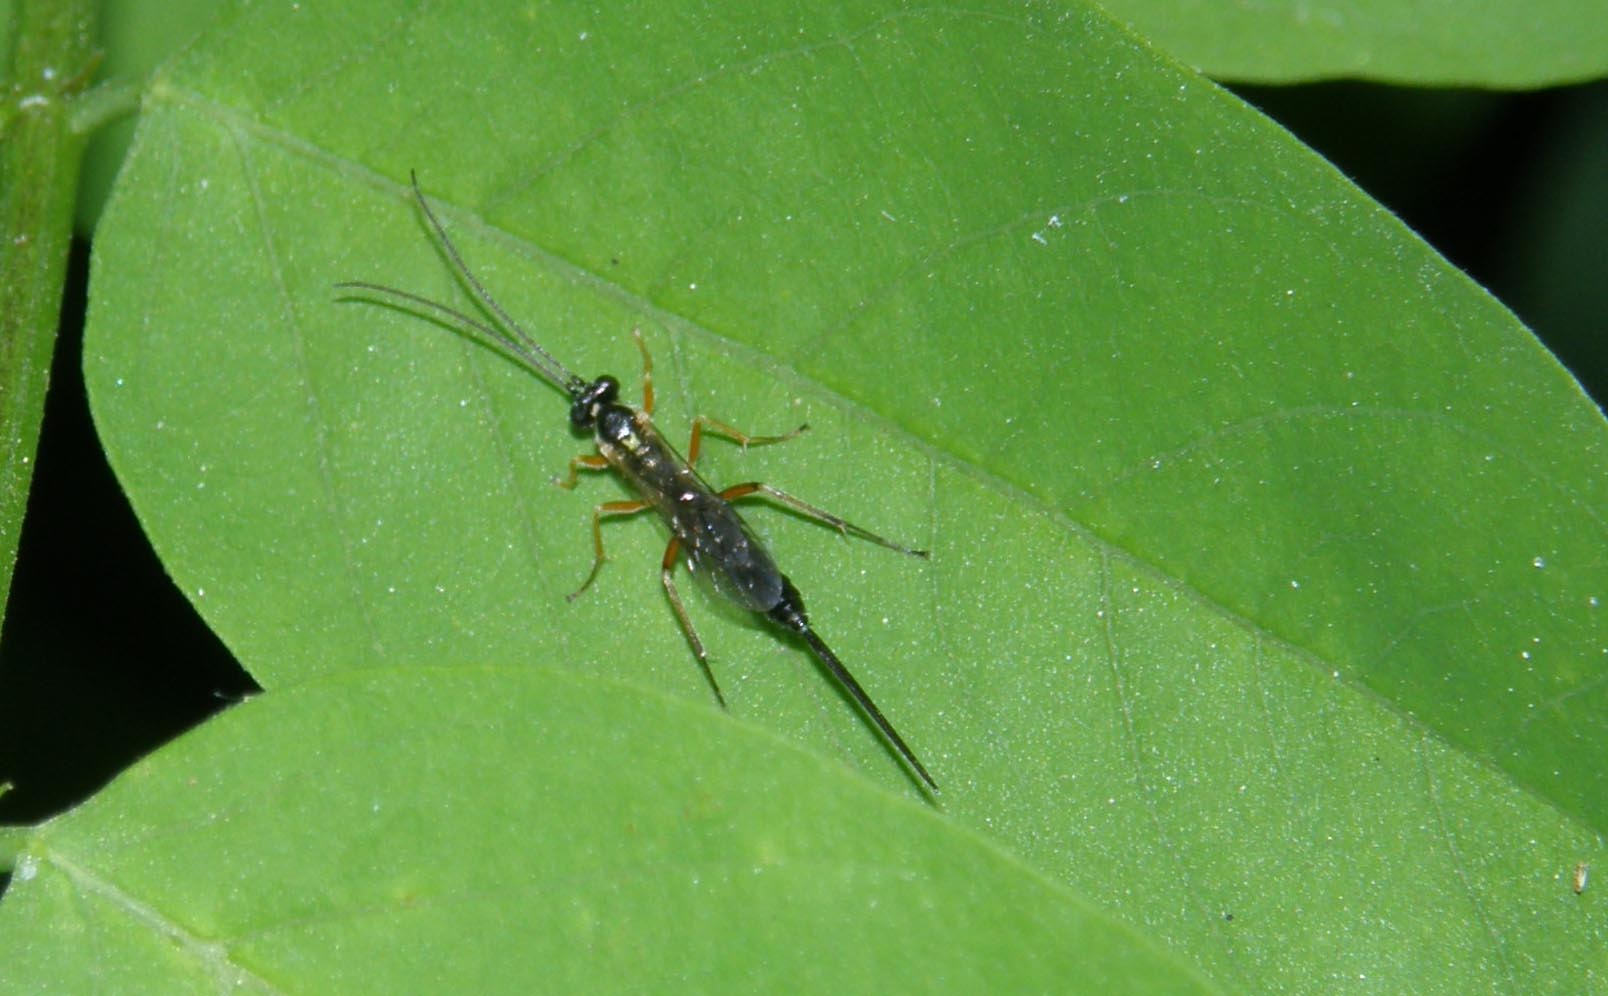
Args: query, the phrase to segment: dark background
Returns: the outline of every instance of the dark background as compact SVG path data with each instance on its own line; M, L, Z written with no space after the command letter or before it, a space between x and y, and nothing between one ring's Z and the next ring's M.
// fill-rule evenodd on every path
M0 782L14 785L0 800L0 823L33 823L82 801L135 759L256 688L166 577L105 462L90 422L80 369L80 347L85 303L87 246L75 250L26 523L0 642ZM1315 148L1525 320L1601 406L1608 389L1603 316L1608 314L1608 266L1602 246L1608 202L1608 84L1519 94L1401 89L1351 82L1296 87L1238 88L1237 92Z

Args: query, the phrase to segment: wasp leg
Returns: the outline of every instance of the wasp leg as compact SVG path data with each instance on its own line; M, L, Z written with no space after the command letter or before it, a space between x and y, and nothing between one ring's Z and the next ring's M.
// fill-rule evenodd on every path
M781 435L753 436L742 432L727 424L706 416L699 415L695 418L688 448L688 464L695 463L701 448L703 434L706 430L711 434L723 437L737 443L745 450L750 446L770 445L790 440L809 430L809 424L803 424L791 431Z
M654 407L654 391L652 377L652 359L639 328L633 328L632 335L641 354L643 363L642 380L643 400L642 411L651 417Z
M771 486L758 482L747 482L730 487L720 492L720 497L728 501L733 501L757 494L773 499L812 519L837 529L842 533L860 538L908 555L925 558L929 556L928 551L910 548L882 537Z
M649 507L646 502L634 501L617 501L603 503L595 507L593 511L592 529L594 538L595 557L591 570L582 585L574 592L567 596L567 601L573 601L586 591L596 578L605 560L605 556L601 533L601 521L604 516L620 516L634 514Z
M562 478L556 477L552 479L554 484L567 490L572 490L577 486L579 470L596 471L606 471L610 466L605 458L599 454L585 454L573 458L569 461L567 477Z
M679 553L680 537L673 537L668 544L662 563L661 579L672 607L698 661L721 707L726 708L726 702L710 666L706 651L685 609L673 580L673 572Z
M753 436L712 418L700 415L696 417L689 445L688 463L695 463L701 447L702 434L705 430L732 440L744 448L755 445L767 445L787 441L808 430L809 426L805 424L787 433L779 435ZM643 398L642 411L651 418L655 405L652 358L640 329L633 329L632 334L642 358L642 382Z

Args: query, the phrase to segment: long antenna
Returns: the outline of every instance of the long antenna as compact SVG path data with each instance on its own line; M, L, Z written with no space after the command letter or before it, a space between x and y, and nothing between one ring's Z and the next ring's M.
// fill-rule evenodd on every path
M456 273L471 291L476 299L496 320L496 325L476 320L449 306L414 293L367 281L348 281L335 284L336 288L365 290L422 308L429 312L447 318L496 342L536 373L576 398L586 390L587 382L569 370L535 341L501 306L470 270L424 195L414 172L410 170L410 180L417 202Z

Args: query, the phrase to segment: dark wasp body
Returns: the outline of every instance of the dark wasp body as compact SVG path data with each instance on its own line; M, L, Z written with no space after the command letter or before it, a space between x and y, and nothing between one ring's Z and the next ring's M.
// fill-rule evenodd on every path
M694 469L705 429L747 446L781 442L805 430L804 426L783 436L752 437L704 416L695 420L686 460L657 431L650 420L654 404L651 359L639 332L634 334L644 362L642 409L620 403L618 380L605 374L587 383L563 367L506 314L468 269L413 178L416 200L455 268L479 300L509 333L471 318L437 302L387 286L356 281L337 286L373 292L441 315L496 342L533 372L564 390L571 398L570 421L579 430L592 432L598 453L573 458L564 487L575 487L579 470L616 470L642 498L599 504L593 511L594 564L573 600L593 582L605 560L601 532L601 518L654 509L668 525L672 534L662 562L661 579L675 614L719 701L725 701L709 667L708 657L675 587L673 572L678 558L684 557L690 571L707 579L719 593L743 608L761 614L802 641L927 787L936 790L936 782L863 688L815 632L808 619L801 596L735 510L732 501L755 495L767 496L838 530L914 556L927 557L927 553L900 546L763 483L750 481L717 492Z

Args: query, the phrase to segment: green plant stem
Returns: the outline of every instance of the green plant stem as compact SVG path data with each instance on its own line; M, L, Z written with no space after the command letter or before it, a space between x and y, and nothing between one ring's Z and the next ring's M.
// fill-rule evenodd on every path
M73 96L87 81L93 67L94 4L86 0L20 0L14 5L11 26L12 49L0 117L0 605L8 595L38 440L66 270L83 139L71 126Z

